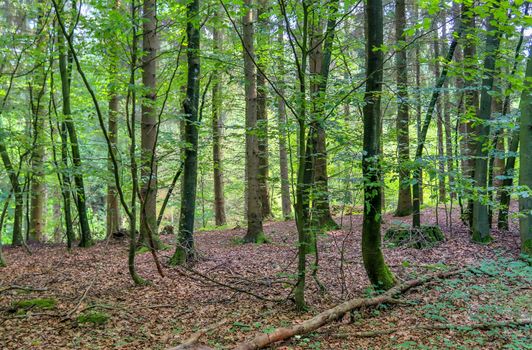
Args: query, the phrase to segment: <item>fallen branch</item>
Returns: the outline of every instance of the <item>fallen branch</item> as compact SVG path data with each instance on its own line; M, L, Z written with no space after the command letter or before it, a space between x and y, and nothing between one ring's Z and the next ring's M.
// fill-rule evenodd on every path
M201 329L195 333L181 344L176 347L169 348L166 350L208 350L212 348L205 346L201 345L197 343L200 337L210 331L220 327L227 322L227 319L223 319L218 322Z
M23 286L15 285L11 285L0 289L0 293L2 293L11 290L21 290L29 292L37 291L39 292L43 291L47 291L47 288L34 287L30 286Z
M313 331L328 323L338 319L345 314L355 309L387 303L392 303L395 301L394 297L407 291L412 288L416 287L432 280L440 278L445 278L459 274L465 271L465 269L461 269L451 271L438 273L407 281L396 286L384 293L371 298L357 298L349 300L330 309L324 311L314 317L299 324L288 327L279 328L269 334L259 334L252 340L238 344L234 349L241 350L252 350L264 348L274 343L288 339L296 335L302 335Z
M532 324L532 320L519 320L515 321L510 321L492 322L473 324L460 325L452 324L419 325L408 327L392 328L381 330L362 332L345 334L345 336L354 337L374 337L382 335L387 335L402 331L410 330L414 331L419 330L454 330L459 331L482 330L487 330L495 328L515 327L524 326ZM336 336L344 336L341 334L336 334Z

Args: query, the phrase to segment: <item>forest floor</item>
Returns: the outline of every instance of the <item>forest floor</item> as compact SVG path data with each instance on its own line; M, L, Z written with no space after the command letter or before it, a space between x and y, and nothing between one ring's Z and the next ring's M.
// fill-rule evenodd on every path
M297 313L288 297L291 291L296 267L296 229L293 222L270 222L265 224L265 230L272 243L259 245L239 245L237 239L245 234L242 228L219 231L198 232L195 236L199 260L193 267L196 272L164 266L165 277L159 277L150 253L137 254L137 267L140 275L152 282L148 286L134 287L128 274L127 261L127 241L100 242L89 249L75 248L69 253L62 244L31 246L32 256L22 248L4 248L8 267L0 269L0 349L165 349L178 344L199 329L227 318L226 323L203 336L201 341L221 350L263 332L302 321L349 298L366 296L371 293L362 263L360 247L361 215L342 217L343 228L319 237L319 279L327 288L326 293L320 293L317 283L309 277L306 296L309 306L307 313ZM394 348L433 349L532 349L531 326L482 330L460 327L449 330L428 330L423 327L441 324L466 325L505 320L530 320L532 316L531 263L519 259L519 238L515 222L509 232L493 231L494 241L487 246L471 243L466 229L454 215L451 227L447 227L443 209L438 215L447 240L437 246L423 250L384 247L385 258L400 281L447 268L476 265L476 269L451 279L435 281L409 291L401 297L407 304L382 306L353 313L310 334L294 338L272 348L281 349L390 349ZM391 334L371 335L359 333L386 329L398 329ZM158 253L165 266L174 248ZM425 222L435 222L433 209L424 214ZM399 219L385 215L385 226ZM162 236L167 245L173 245L173 236ZM20 302L36 299L45 299L36 305ZM12 289L16 285L27 289Z

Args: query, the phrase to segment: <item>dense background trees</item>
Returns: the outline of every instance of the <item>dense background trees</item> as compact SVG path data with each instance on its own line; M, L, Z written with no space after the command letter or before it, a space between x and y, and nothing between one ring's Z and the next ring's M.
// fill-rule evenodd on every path
M238 225L246 228L244 243L265 243L264 223L271 220L295 218L298 234L298 267L295 297L298 308L305 308L305 278L310 275L318 283L319 252L317 242L320 234L340 227L333 217L361 213L365 216L362 234L364 264L372 283L388 290L395 283L380 248L382 213L394 212L396 216L412 215L412 230L422 230L423 209L444 208L446 225L452 225L452 209L459 206L463 221L470 225L472 240L488 244L493 221L502 229L509 229L508 220L519 217L523 251L530 252L530 166L526 152L519 156L518 144L525 148L530 140L530 41L528 5L521 1L397 1L385 4L380 1L262 0L228 1L102 0L3 1L0 14L0 152L4 176L0 178L2 243L15 245L52 241L88 247L96 241L116 235L127 225L130 239L130 273L137 284L143 282L134 269L135 250L149 248L162 275L156 250L165 248L158 236L163 226L176 226L177 243L173 264L192 264L195 258L194 230L215 226Z

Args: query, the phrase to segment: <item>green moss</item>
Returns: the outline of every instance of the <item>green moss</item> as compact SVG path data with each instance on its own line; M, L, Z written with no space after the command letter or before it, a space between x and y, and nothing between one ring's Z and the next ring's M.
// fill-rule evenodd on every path
M472 241L481 244L488 244L493 241L493 238L491 236L491 235L482 236L479 232L473 232L472 239Z
M37 298L35 299L23 300L15 302L12 305L12 309L17 310L28 310L33 308L42 309L52 309L54 308L56 304L56 300L51 298Z
M136 254L144 254L150 252L150 249L146 246L142 246L140 247L136 250Z
M91 323L101 325L105 324L109 319L111 317L107 314L102 312L90 312L79 315L77 318L77 322L81 324L86 323Z
M411 247L421 249L434 246L437 243L445 240L445 235L439 226L431 225L423 225L419 228L412 228L404 224L396 225L389 228L386 232L384 238L387 242L393 246L400 246Z

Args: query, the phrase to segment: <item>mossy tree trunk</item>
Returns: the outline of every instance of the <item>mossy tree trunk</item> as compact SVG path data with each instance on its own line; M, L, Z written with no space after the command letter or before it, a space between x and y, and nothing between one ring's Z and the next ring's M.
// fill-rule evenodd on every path
M479 118L482 123L478 127L475 164L474 173L474 184L477 188L478 194L473 202L472 221L471 229L473 242L485 243L491 241L489 218L487 199L488 155L487 144L490 131L489 120L491 119L492 97L492 92L494 80L494 74L496 59L496 53L498 49L500 40L500 32L492 22L495 19L492 13L487 19L487 25L486 29L487 35L485 53L484 66L480 104ZM493 12L498 9L499 3L495 2L492 9Z
M383 52L375 49L383 46L383 9L382 0L368 0L365 9L366 13L367 39L366 83L365 104L363 109L364 119L363 155L362 166L364 181L364 209L362 235L362 255L366 271L372 284L378 288L386 290L392 288L395 283L395 278L386 264L381 248L382 192L382 179L380 142L381 136L380 120L381 116L381 99L383 72Z
M195 256L194 240L193 237L195 217L197 184L197 173L198 159L197 155L198 147L198 117L199 95L200 69L200 24L197 17L199 14L199 0L192 0L187 5L187 37L188 41L187 54L187 79L186 96L184 104L185 118L185 130L184 134L187 145L185 152L183 176L181 200L181 211L179 225L179 232L176 250L171 260L171 264L185 264L190 262Z

